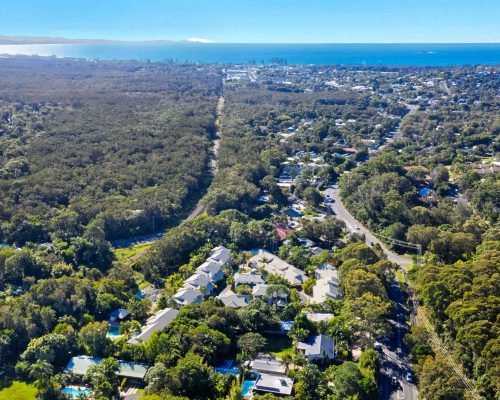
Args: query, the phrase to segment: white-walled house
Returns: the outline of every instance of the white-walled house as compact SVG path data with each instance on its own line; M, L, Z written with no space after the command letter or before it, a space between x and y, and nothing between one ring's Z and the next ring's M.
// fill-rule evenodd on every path
M132 336L128 341L129 344L136 344L148 341L152 334L157 331L163 330L168 324L174 320L177 315L179 311L172 308L167 308L157 312L152 316L148 318L145 325L141 328L141 332Z
M214 288L212 281L209 276L205 275L194 274L185 281L183 287L186 288L190 288L197 289L205 296L209 295L213 292Z
M212 282L218 282L224 278L224 274L222 270L222 264L212 260L208 260L196 268L196 273L205 275L211 278Z
M266 282L265 281L262 275L254 273L235 273L234 276L234 286L237 287L240 285L246 285L252 287L259 284L263 284Z
M178 304L182 306L193 304L201 303L203 300L203 295L200 290L192 288L182 288L173 296L173 300Z
M328 298L336 299L340 298L339 285L339 281L338 270L334 267L328 264L324 264L315 271L316 284L313 288L313 291L311 297L312 302L316 303L320 303L324 302Z
M211 251L210 256L207 260L212 260L216 262L221 263L221 265L225 265L229 263L231 259L231 250L223 246L220 246L216 247Z

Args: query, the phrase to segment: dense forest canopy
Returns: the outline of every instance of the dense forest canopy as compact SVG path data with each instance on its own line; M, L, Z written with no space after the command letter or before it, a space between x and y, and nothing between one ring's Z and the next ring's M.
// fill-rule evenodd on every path
M214 129L216 99L220 92L220 71L210 67L170 64L88 62L48 59L31 60L21 59L2 59L0 81L0 189L3 201L0 207L1 235L6 242L22 245L27 242L43 242L57 239L67 241L82 234L86 226L95 222L101 226L108 240L137 235L159 230L179 214L185 204L202 193L210 178L207 173L208 154Z

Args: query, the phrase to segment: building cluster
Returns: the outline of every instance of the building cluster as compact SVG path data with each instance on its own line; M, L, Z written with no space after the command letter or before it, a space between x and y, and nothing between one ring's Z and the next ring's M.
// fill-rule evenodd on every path
M289 286L300 289L307 278L305 273L267 250L258 249L251 251L252 255L246 264L240 265L236 273L232 276L231 282L217 297L226 306L233 308L243 308L253 299L259 298L276 307L283 307L287 305L289 293L288 288L278 285L271 285L265 282L268 275L274 275L286 280ZM130 337L126 343L138 344L147 342L155 332L161 331L173 321L179 312L178 309L188 304L200 303L206 298L214 295L225 277L223 268L232 262L231 251L223 246L218 246L211 251L209 256L184 283L170 300L175 306L162 309L147 319L141 330ZM263 355L247 363L251 372L245 376L243 383L243 396L250 399L253 393L271 393L287 396L292 394L294 380L287 376L287 368L281 362ZM322 335L312 335L296 344L296 351L310 362L322 362L335 358L335 339ZM321 302L328 298L338 298L338 272L333 266L324 265L315 272L316 284L311 296L303 298L304 302ZM128 380L128 385L141 385L148 369L146 364L123 361L119 361L119 370L117 375ZM72 358L64 371L77 378L73 382L78 383L92 365L97 365L102 362L101 358L81 355ZM129 318L130 312L126 309L117 309L110 314L109 325L119 328L120 322ZM332 314L307 313L306 318L315 323L333 318ZM278 330L269 333L281 335L289 333L294 321L284 321ZM222 373L240 374L238 368L225 369L215 369Z
M185 281L183 287L177 291L171 299L180 306L191 304L201 303L205 297L213 294L216 284L224 279L223 267L229 264L230 261L231 251L223 246L218 246L211 251L209 258L201 265L197 268L194 274Z

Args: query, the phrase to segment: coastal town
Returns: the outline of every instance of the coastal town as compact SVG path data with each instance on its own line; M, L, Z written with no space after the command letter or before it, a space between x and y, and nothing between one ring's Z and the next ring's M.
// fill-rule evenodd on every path
M51 195L24 183L42 161L31 162L29 153L42 137L52 139L67 121L56 114L87 119L85 105L68 100L18 103L0 100L0 178L14 186L1 209L0 281L0 362L10 366L0 378L17 377L72 399L279 399L315 400L368 399L416 399L437 373L447 385L457 381L461 395L489 399L499 383L491 379L495 367L479 349L496 339L487 333L473 349L452 326L460 320L455 310L468 301L466 293L446 285L440 275L456 265L470 293L479 282L472 274L488 274L496 268L486 262L478 273L473 264L498 252L498 173L500 168L498 102L498 70L491 66L443 68L288 65L283 62L263 65L103 64L109 74L171 78L170 85L186 76L186 81L167 102L177 103L191 90L186 104L152 124L170 123L177 128L176 112L207 128L202 139L176 136L176 162L185 172L161 188L163 176L147 160L164 158L171 142L143 144L162 151L144 149L128 156L137 164L100 177L101 171L64 173L65 179L95 181L95 189L79 192L78 183L67 189L57 180ZM441 308L440 293L453 291L457 303ZM91 152L88 157L95 165L108 162L106 153ZM21 58L2 62L15 63L13 70L31 69ZM17 352L6 352L3 343L20 342ZM492 328L495 323L486 311L479 321ZM92 67L74 62L74 76ZM109 207L92 208L93 195ZM159 95L154 91L143 110L147 110ZM14 311L13 305L29 314L29 321ZM134 118L127 103L122 118ZM463 356L451 353L456 340ZM472 367L479 358L485 367L480 371ZM187 104L199 101L203 112ZM486 375L484 387L473 386ZM110 154L121 152L115 141ZM182 140L195 148L184 150ZM20 202L18 191L30 201ZM476 272L462 271L465 264Z

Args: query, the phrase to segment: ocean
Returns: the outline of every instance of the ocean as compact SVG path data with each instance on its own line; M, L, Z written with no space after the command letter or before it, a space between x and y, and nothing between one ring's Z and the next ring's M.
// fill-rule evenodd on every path
M32 55L111 60L175 61L179 62L248 64L249 63L265 64L273 62L292 64L315 64L413 66L452 66L482 64L500 64L500 44L213 44L191 43L114 43L112 44L62 44L40 45L0 45L0 54L17 55Z

